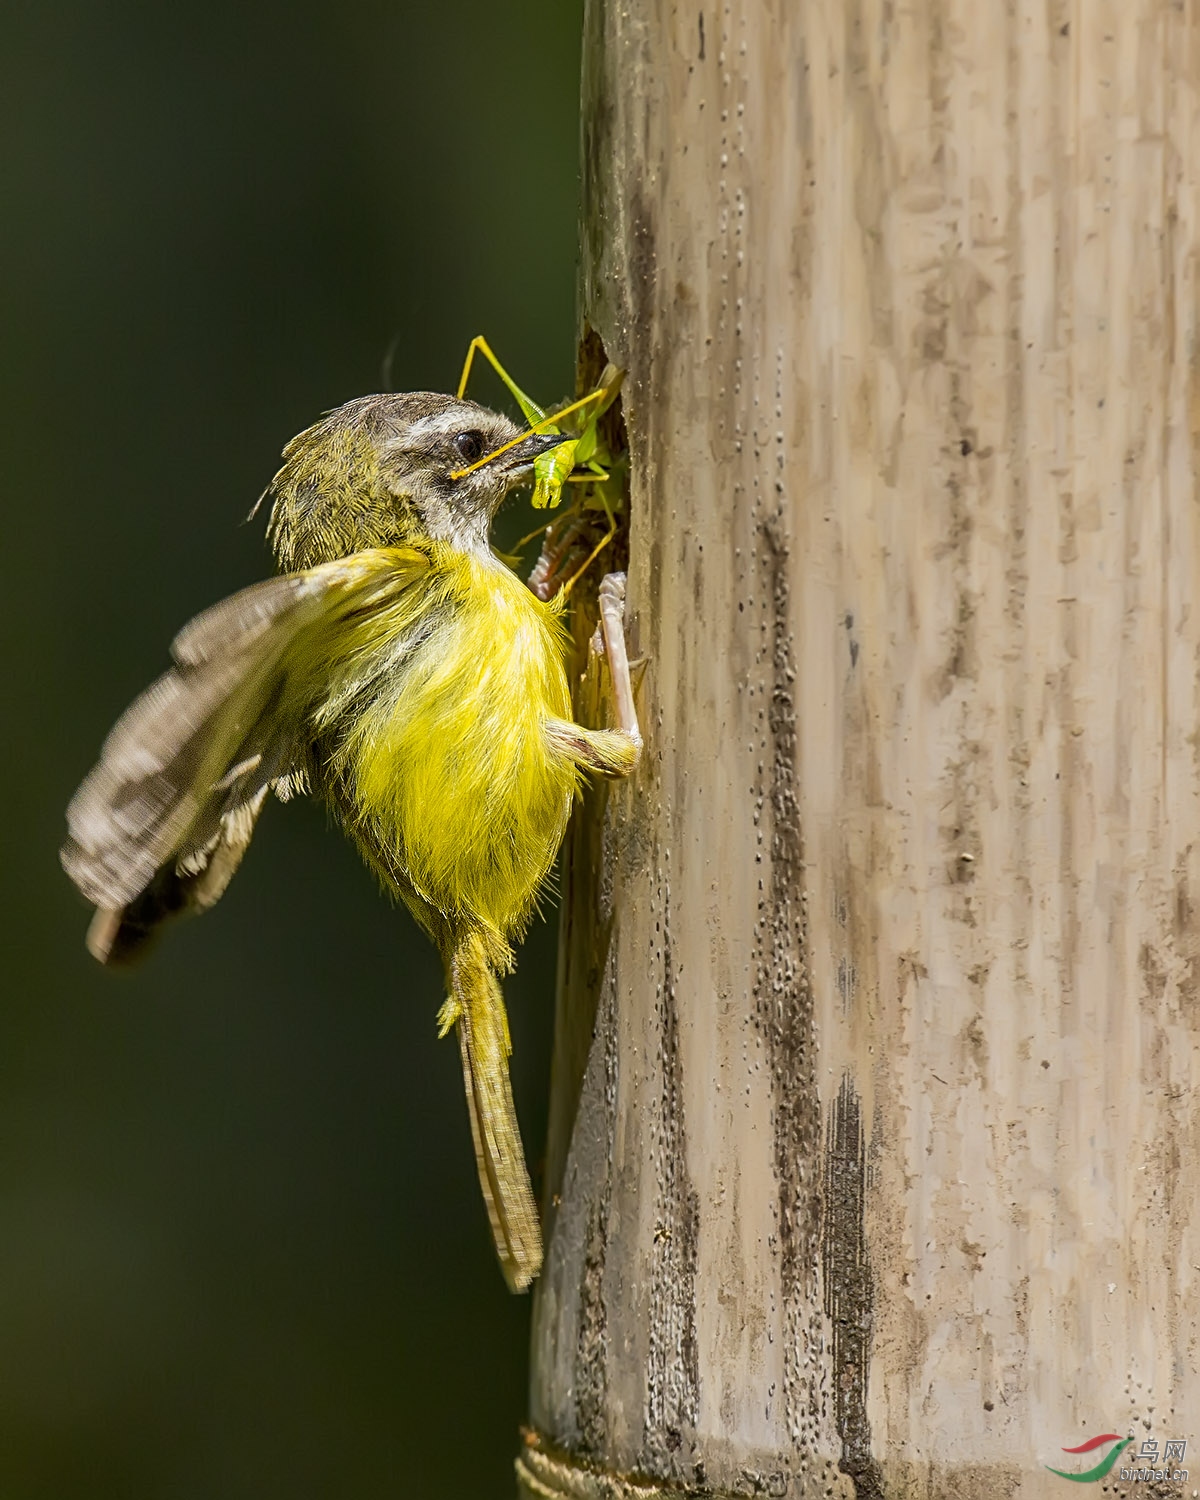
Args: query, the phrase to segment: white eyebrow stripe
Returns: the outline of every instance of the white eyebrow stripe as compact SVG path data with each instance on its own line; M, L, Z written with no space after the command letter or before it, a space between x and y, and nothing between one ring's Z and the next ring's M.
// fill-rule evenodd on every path
M420 418L411 424L406 435L409 439L419 439L426 436L445 436L471 429L468 415L461 409L452 409Z

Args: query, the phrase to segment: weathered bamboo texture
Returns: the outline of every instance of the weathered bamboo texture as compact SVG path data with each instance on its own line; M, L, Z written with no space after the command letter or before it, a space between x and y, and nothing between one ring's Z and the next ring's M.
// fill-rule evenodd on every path
M519 1464L527 1494L640 1495L621 1475L679 1482L690 1494L1054 1497L1070 1487L1046 1468L1088 1468L1061 1450L1107 1433L1185 1440L1200 1471L1200 446L1199 0L730 0L725 5L589 0L585 47L583 315L629 374L624 396L633 464L630 601L648 749L639 779L592 802L573 836L549 1167L547 1264L536 1298L531 1444Z

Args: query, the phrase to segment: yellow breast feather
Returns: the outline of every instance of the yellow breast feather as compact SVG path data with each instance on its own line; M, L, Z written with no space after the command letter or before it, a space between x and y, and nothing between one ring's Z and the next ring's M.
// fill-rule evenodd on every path
M391 677L349 710L340 728L334 766L359 812L355 833L375 843L390 865L398 866L421 897L446 915L473 919L506 939L523 928L561 841L579 774L577 763L557 748L547 730L551 722L569 717L570 702L563 662L562 628L557 610L538 601L508 569L488 559L439 548L412 598L392 607L389 625L401 647ZM379 620L361 626L372 635L369 652L377 661ZM414 632L415 621L431 622L429 628Z

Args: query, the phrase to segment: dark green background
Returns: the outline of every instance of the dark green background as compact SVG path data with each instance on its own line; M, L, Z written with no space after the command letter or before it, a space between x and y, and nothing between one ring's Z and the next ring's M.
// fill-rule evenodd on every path
M287 439L324 409L381 386L381 362L394 339L391 387L451 389L470 335L485 330L519 379L545 401L567 393L573 377L579 0L152 5L9 4L0 70L5 680L4 992L0 1008L0 1494L7 1500L505 1496L526 1395L528 1300L509 1297L495 1265L475 1178L455 1047L434 1038L440 971L405 915L390 908L318 807L269 807L244 867L216 912L176 931L135 975L106 974L84 954L85 907L57 867L65 804L117 713L164 665L170 636L195 611L269 570L260 521L241 525ZM535 929L508 990L516 1048L515 1085L534 1171L543 1146L554 926Z

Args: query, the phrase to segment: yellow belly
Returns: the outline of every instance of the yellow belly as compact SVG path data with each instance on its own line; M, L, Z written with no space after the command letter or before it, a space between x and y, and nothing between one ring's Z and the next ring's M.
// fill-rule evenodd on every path
M485 924L506 937L521 927L554 860L564 832L578 775L571 761L552 750L545 733L546 719L571 717L559 618L504 567L460 554L445 560L432 577L422 608L424 622L437 624L398 664L387 685L357 711L342 744L343 780L354 802L358 835L374 841L386 864L400 868L419 896L447 915Z

